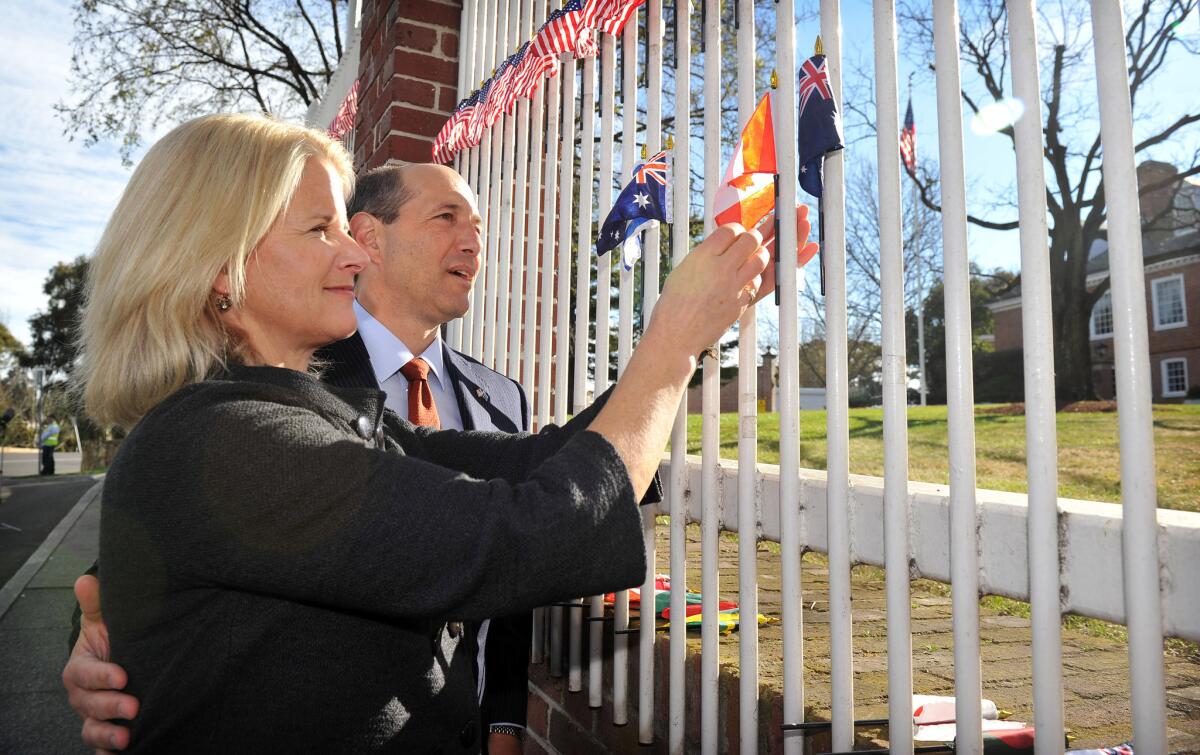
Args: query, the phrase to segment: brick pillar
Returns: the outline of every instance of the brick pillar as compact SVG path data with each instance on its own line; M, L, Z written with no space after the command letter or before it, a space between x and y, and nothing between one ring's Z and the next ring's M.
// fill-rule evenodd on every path
M362 11L362 41L359 70L361 90L358 121L355 134L355 164L358 169L373 168L394 159L418 162L431 161L431 143L456 104L459 28L461 17L462 0L365 0Z

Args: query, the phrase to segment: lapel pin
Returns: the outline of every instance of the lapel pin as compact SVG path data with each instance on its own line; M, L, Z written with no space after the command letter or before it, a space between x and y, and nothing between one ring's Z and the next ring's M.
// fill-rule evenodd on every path
M481 400L486 400L487 396L486 392L482 388L476 387L475 392L476 397Z

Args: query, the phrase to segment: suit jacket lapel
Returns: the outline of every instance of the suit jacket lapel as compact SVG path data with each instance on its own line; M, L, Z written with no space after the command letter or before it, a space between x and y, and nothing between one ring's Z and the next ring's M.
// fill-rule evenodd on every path
M487 394L475 374L474 365L446 344L443 350L445 364L458 401L464 430L473 430L493 427L493 423L488 412L481 402L487 400Z
M321 380L335 386L353 388L368 388L379 389L368 351L360 335L356 332L350 337L326 346L317 352L316 358L326 365Z

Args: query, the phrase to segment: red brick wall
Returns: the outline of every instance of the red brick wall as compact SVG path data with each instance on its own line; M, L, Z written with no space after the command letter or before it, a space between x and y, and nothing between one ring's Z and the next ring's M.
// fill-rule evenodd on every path
M355 135L355 164L359 170L381 165L392 159L420 162L430 161L432 141L455 106L458 71L458 36L461 17L462 0L365 0L362 12L362 46L360 55L359 76L362 89Z

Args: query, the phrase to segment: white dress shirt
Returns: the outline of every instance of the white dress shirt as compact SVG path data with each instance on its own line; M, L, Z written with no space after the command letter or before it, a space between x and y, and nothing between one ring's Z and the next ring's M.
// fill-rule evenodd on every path
M398 370L417 356L421 358L430 366L428 378L442 429L464 429L455 390L446 370L442 340L438 334L429 346L420 355L415 353L355 300L354 307L359 332L369 355L378 384L387 396L384 404L402 418L409 419L408 381Z

